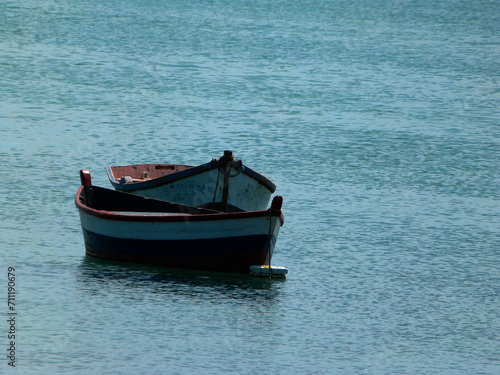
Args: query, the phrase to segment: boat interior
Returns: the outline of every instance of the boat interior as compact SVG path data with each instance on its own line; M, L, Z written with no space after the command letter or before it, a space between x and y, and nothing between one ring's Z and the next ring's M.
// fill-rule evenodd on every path
M139 165L115 166L110 168L116 181L131 182L136 182L159 178L188 169L193 168L193 166L172 164L137 164Z
M79 202L90 208L101 211L120 212L157 212L187 214L213 214L225 212L244 212L241 209L235 206L228 204L226 210L223 210L223 206L222 202L211 202L195 207L141 196L123 192L103 188L96 186L88 185L83 187L79 196Z
M90 208L101 211L120 212L157 212L188 214L211 214L220 213L220 211L205 208L189 206L171 202L154 199L94 186L83 186L78 198L82 204Z

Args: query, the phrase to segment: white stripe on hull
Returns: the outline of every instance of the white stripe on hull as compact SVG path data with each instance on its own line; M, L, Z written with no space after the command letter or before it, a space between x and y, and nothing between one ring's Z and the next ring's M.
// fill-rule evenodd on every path
M277 238L280 227L279 217L271 217L241 218L229 220L199 221L189 222L189 216L186 216L186 221L178 222L130 221L112 220L96 217L80 211L80 216L82 227L89 231L106 236L118 238L140 239L149 240L193 240L258 235L269 235L269 230L270 226L269 221L271 218L271 228L274 228L273 235Z

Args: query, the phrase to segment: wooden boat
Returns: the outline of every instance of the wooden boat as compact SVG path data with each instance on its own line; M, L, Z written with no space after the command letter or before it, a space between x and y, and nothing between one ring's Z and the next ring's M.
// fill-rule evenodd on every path
M223 212L159 200L99 187L92 185L90 172L86 170L80 171L81 185L75 194L75 204L79 211L87 255L113 260L145 263L163 266L230 272L249 273L252 265L269 265L280 228L284 221L281 196L275 196L268 210L244 211L230 205L227 212Z
M115 189L143 196L194 206L218 209L227 212L230 205L235 206L245 211L265 210L268 206L271 195L276 189L275 184L261 174L242 164L241 160L236 160L230 150L224 152L223 156L201 165L197 166L170 164L143 164L106 167L108 178Z

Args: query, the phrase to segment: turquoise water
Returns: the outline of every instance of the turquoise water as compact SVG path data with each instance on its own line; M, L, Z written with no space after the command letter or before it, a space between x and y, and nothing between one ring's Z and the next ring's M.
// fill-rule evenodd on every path
M500 118L500 14L498 1L379 1L217 0L25 1L0 1L0 261L2 308L0 373L13 374L500 374L500 206L499 202ZM94 184L110 187L103 168L108 165L149 162L200 164L231 148L243 162L274 180L284 198L284 221L273 261L291 272L285 281L110 263L86 258L78 215L73 203L81 167L92 170ZM16 368L8 366L7 267L16 268Z

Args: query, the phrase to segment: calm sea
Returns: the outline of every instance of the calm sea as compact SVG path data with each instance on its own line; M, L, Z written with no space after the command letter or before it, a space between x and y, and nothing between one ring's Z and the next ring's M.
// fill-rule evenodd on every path
M500 374L500 3L496 0L309 0L87 0L0 0L0 315L0 374L102 374ZM289 278L284 281L105 262L86 258L78 215L72 199L79 184L79 168L90 168L95 184L110 188L103 168L108 165L148 162L202 164L227 150L274 181L284 199L285 221L277 245L273 263L289 268ZM15 305L8 306L8 267L14 268ZM14 362L8 358L14 340ZM15 340L7 338L14 328Z

